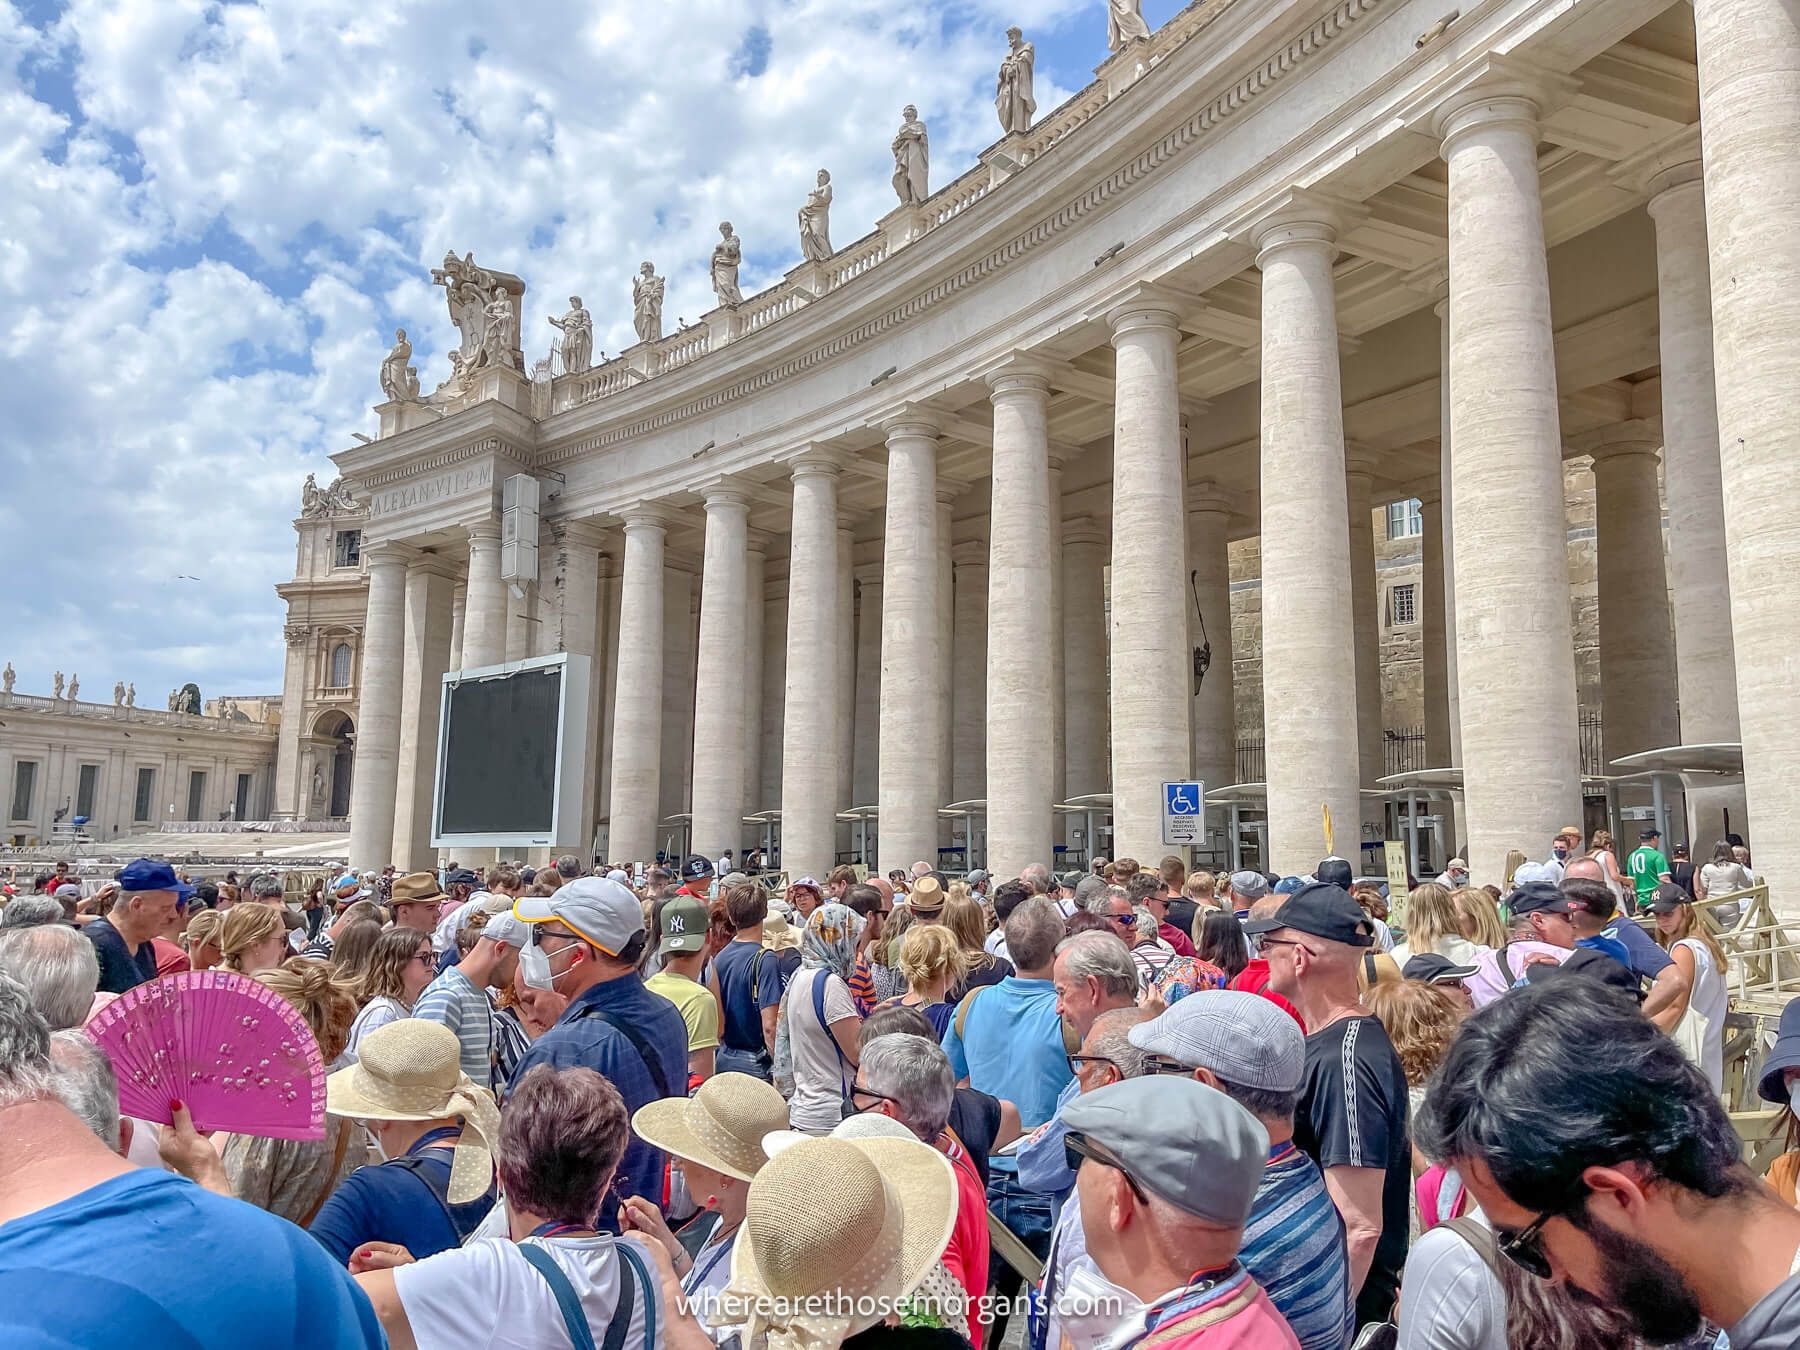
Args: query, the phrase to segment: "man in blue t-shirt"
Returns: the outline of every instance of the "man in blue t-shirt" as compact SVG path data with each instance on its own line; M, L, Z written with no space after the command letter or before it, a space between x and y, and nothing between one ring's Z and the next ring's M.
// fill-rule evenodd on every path
M1671 1032L1679 1017L1675 1010L1688 982L1669 956L1634 920L1617 915L1615 897L1604 881L1579 875L1565 879L1559 888L1570 903L1570 922L1576 934L1576 945L1601 951L1626 965L1639 979L1650 982L1641 1007L1644 1015ZM1592 859L1570 865L1572 871Z
M112 1350L122 1345L190 1350L383 1350L387 1342L366 1296L308 1235L282 1219L163 1171L133 1168L41 1084L53 1076L48 1027L20 983L0 974L0 1102L0 1136L7 1144L0 1152L0 1345Z
M763 928L768 912L767 893L760 884L748 881L724 887L720 898L736 936L714 957L705 982L719 1000L722 1013L719 1050L715 1058L715 1072L742 1072L771 1082L777 1013L786 985L800 964L798 951L776 952L763 948Z
M687 1095L688 1040L686 1024L673 1002L647 989L637 971L646 943L642 905L622 883L588 875L563 885L550 896L525 896L514 903L513 914L535 927L518 960L526 984L560 993L571 1000L559 1020L534 1043L516 1065L510 1082L516 1084L537 1064L595 1069L617 1088L631 1113L654 1100ZM666 1155L633 1134L617 1169L615 1199L635 1195L661 1206ZM608 1204L596 1223L605 1232L617 1232L617 1205Z

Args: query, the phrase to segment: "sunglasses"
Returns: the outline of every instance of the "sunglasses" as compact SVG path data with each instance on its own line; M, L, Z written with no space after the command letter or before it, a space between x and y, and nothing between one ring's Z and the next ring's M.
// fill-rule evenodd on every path
M1148 1197L1123 1163L1104 1146L1075 1131L1068 1131L1065 1136L1066 1163L1071 1172L1079 1172L1083 1159L1094 1161L1099 1165L1120 1172L1124 1177L1132 1193L1140 1204L1148 1206Z
M1542 1231L1551 1218L1570 1213L1583 1202L1587 1189L1585 1183L1579 1183L1564 1204L1542 1212L1525 1228L1514 1233L1496 1226L1498 1251L1520 1268L1539 1279L1548 1280L1552 1278L1552 1270L1543 1246Z

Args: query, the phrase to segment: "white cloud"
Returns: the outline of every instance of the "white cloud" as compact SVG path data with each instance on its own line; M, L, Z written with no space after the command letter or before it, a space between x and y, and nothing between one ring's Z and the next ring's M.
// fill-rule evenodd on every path
M819 166L834 173L833 241L852 242L892 206L888 144L904 103L917 103L931 128L934 183L948 183L996 135L990 90L1008 22L1046 29L1077 14L1097 33L1098 0L968 0L895 6L890 0L549 0L499 7L473 0L302 0L221 6L196 0L73 0L50 29L36 30L0 3L0 349L14 393L0 429L0 528L14 565L0 615L24 689L47 689L52 669L79 670L95 690L123 677L152 692L196 677L211 691L279 688L282 656L274 583L291 575L299 480L371 423L378 363L397 324L408 327L427 388L442 380L453 332L427 272L450 247L527 279L527 352L541 355L554 334L543 318L579 292L596 316L596 346L614 352L630 341L629 278L647 256L670 278L668 321L712 307L706 267L719 219L730 218L747 244L746 291L768 284L799 260L794 215ZM1066 97L1039 61L1039 107Z

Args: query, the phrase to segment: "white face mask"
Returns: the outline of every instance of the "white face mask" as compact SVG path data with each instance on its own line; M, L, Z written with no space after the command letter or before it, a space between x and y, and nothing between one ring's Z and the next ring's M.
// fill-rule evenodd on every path
M1108 1280L1090 1258L1083 1257L1072 1263L1054 1297L1054 1310L1063 1334L1074 1350L1107 1350L1127 1343L1142 1332L1147 1308L1135 1295Z
M365 1130L369 1137L371 1144L379 1159L384 1162L390 1157L383 1144L376 1122L371 1121L363 1123Z
M521 948L519 955L519 970L527 986L544 991L554 991L554 978L552 974L548 955L534 943L529 942Z
M1796 1079L1788 1088L1790 1103L1796 1114L1800 1114L1800 1079Z

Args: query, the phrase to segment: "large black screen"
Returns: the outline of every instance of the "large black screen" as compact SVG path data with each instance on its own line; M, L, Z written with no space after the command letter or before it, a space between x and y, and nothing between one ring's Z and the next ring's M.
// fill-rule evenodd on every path
M448 689L440 834L553 834L559 709L563 673L560 667L463 682Z

